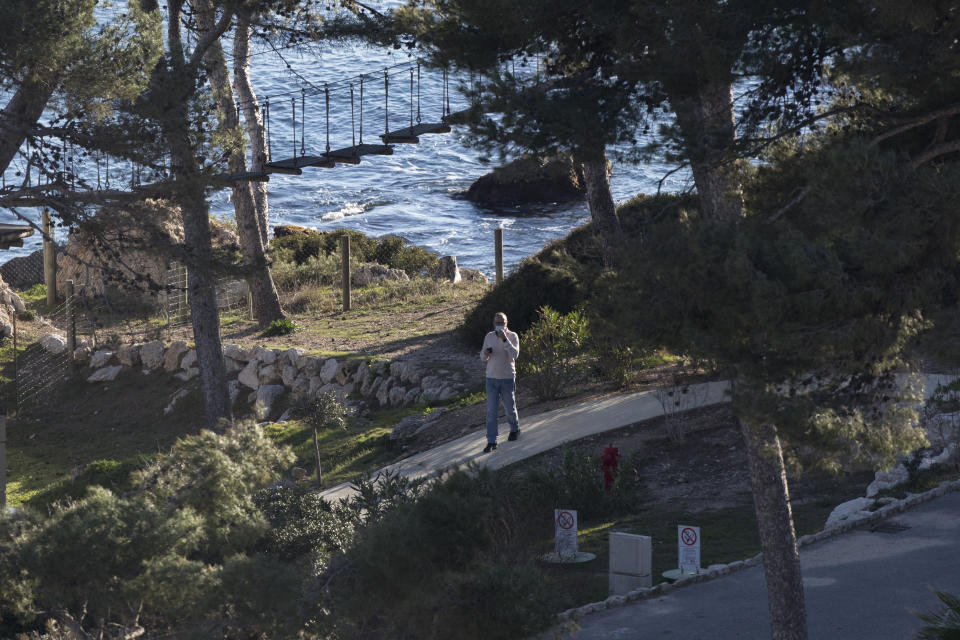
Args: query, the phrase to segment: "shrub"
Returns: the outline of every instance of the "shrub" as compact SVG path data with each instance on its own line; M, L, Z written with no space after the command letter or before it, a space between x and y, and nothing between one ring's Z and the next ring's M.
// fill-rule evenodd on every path
M303 420L316 429L345 429L347 425L348 410L332 391L312 396L301 396L294 403L292 409L293 416Z
M268 325L261 335L265 337L279 336L291 334L301 330L301 328L288 318L281 318L273 321Z
M491 328L492 319L495 313L502 311L508 315L511 330L523 332L537 320L539 308L548 306L562 313L569 312L584 299L585 291L572 271L547 265L532 259L526 261L515 271L505 278L502 284L491 289L466 316L458 331L462 340L471 345L479 345L483 337Z
M346 235L350 238L351 252L351 259L360 262L375 262L392 268L401 269L411 276L421 275L437 266L438 257L433 253L421 247L409 245L399 236L389 235L378 238L372 238L360 232L346 229L339 229L329 232L320 232L274 238L271 242L272 255L276 263L291 263L301 267L313 260L330 258L339 264L341 238Z
M572 384L581 377L585 368L584 354L586 341L589 335L589 324L585 316L576 311L563 315L549 307L543 307L539 312L539 319L522 335L520 356L517 366L519 374L525 378L525 382L540 400L556 398L568 392Z

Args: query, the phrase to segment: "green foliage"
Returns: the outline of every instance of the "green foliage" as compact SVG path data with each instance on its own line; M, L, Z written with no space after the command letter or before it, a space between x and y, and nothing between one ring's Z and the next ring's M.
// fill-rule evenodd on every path
M350 239L351 259L360 262L375 262L389 267L403 270L412 277L426 273L436 267L438 260L436 255L423 248L407 244L405 240L397 236L389 235L378 238L372 238L360 232L346 229L339 229L329 232L317 232L285 236L271 240L271 247L274 258L278 263L292 262L299 266L307 264L313 258L332 258L339 265L340 238L347 235Z
M260 335L264 337L269 337L287 335L303 330L291 320L288 318L281 318L272 321Z
M524 383L531 388L539 399L553 399L571 392L572 385L583 376L586 369L585 348L589 334L589 323L585 316L576 310L563 315L547 306L538 310L539 319L522 335L520 357L517 363L518 374L524 378Z
M346 429L347 425L348 411L346 407L333 392L320 393L312 396L306 395L300 397L293 403L293 417L305 420L308 424L317 429Z
M960 637L960 598L946 592L934 590L934 593L943 606L942 611L930 613L916 613L917 617L924 622L925 626L918 630L914 636L914 640L955 640Z
M584 286L570 269L553 267L536 259L529 259L504 279L501 285L494 287L471 309L458 329L461 339L469 344L479 344L490 329L494 314L501 311L507 314L511 330L523 332L535 322L541 307L548 306L563 313L573 310L585 297Z
M297 591L303 579L302 569L258 550L266 541L270 523L255 502L255 496L293 461L289 451L279 449L254 425L239 425L218 436L208 431L179 441L168 454L136 474L136 489L123 496L94 485L81 500L56 504L47 518L25 513L0 522L10 544L0 549L0 604L20 625L43 624L42 612L62 610L79 619L123 625L131 623L142 602L141 625L185 638L218 635L284 635L299 602ZM115 463L94 464L90 472L110 478L118 471ZM232 631L214 631L229 617Z

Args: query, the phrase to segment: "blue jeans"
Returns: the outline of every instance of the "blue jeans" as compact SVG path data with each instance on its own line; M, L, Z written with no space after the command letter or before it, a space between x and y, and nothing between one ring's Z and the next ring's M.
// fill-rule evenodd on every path
M519 430L518 417L515 400L515 379L500 379L487 377L486 382L486 420L487 442L496 443L499 428L498 421L499 405L502 398L511 433Z

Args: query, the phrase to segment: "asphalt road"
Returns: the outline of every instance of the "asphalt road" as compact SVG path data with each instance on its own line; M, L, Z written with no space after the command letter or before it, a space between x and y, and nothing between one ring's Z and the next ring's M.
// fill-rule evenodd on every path
M940 610L940 603L931 592L933 588L960 595L960 492L954 491L880 522L874 532L862 527L801 549L809 634L810 640L908 640L922 624L910 611ZM587 615L581 621L577 640L614 639L755 640L770 639L769 616L762 566L756 566L707 582L676 589L658 597Z

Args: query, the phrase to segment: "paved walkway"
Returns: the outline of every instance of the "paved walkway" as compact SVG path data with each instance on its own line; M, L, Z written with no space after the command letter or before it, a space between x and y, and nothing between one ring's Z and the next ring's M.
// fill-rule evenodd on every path
M652 390L609 397L557 409L538 415L520 417L521 435L517 441L506 442L507 424L501 424L501 436L497 451L487 454L481 453L486 443L485 430L481 430L405 459L381 469L373 475L387 471L413 479L433 476L442 470L460 466L473 461L481 466L499 468L581 438L664 415L663 407ZM677 397L678 409L689 410L718 403L726 400L727 382L712 382L690 386L687 393ZM347 482L325 490L322 495L333 501L351 496L355 489Z
M809 637L813 640L908 640L922 624L910 611L940 611L940 603L931 592L933 588L960 596L960 492L954 491L880 522L875 532L865 526L801 549ZM770 622L762 564L711 581L675 589L663 595L584 616L575 640L632 640L655 639L712 640L769 640Z
M664 410L654 390L613 396L557 409L533 416L520 416L521 438L513 442L506 441L507 425L501 424L498 451L483 455L482 450L486 443L485 432L482 428L476 432L407 458L377 471L372 476L388 471L412 479L432 476L443 470L457 467L473 461L481 466L499 468L581 438L665 415ZM687 392L669 398L674 404L672 411L686 411L726 401L727 381L690 385ZM351 483L347 482L325 490L321 495L333 501L348 497L356 492ZM925 393L927 398L939 383L948 382L953 377L938 375L927 375L925 379Z

